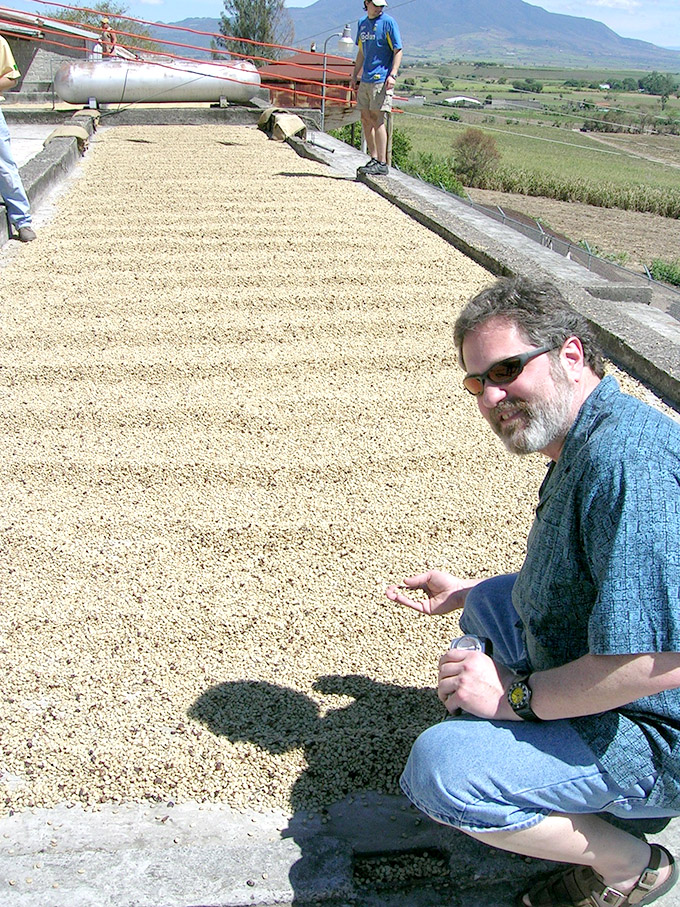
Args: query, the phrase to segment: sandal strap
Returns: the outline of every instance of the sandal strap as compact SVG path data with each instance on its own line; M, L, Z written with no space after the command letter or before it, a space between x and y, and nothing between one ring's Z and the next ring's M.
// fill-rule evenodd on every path
M597 895L598 900L593 902L598 905L606 905L606 907L620 907L625 904L629 903L626 898L626 896L616 889L607 886L599 893Z
M650 845L651 852L649 864L640 877L636 885L628 895L628 904L633 905L640 903L649 893L654 887L658 879L661 857L661 849L654 845Z
M606 886L601 876L588 867L580 865L554 873L531 889L528 893L533 907L624 907L627 903L626 896L616 889Z

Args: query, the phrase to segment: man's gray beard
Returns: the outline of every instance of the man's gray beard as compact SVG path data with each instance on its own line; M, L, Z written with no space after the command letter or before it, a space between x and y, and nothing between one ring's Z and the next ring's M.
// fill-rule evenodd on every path
M495 413L502 413L504 408L523 411L528 423L524 426L513 427L510 434L503 433L502 424L493 422L491 426L510 452L521 455L533 453L544 449L558 439L564 439L572 423L572 403L575 392L563 372L559 373L560 365L551 370L555 388L553 393L549 398L529 404L519 400L505 406L503 402L496 408Z

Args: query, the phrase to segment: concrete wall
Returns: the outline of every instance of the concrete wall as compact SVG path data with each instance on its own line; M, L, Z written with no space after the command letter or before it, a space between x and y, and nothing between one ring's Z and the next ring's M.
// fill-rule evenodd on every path
M52 44L44 44L40 42L12 37L6 37L21 73L16 91L24 92L39 91L50 91L54 76L63 63L75 59L87 59L87 51L84 40L70 36L51 36L66 47L56 47ZM8 103L12 102L11 91L6 96Z

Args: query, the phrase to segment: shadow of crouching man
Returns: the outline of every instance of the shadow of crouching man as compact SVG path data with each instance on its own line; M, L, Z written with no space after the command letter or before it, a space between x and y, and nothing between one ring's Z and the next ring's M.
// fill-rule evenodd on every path
M290 867L288 877L295 903L354 896L362 884L360 865L357 879L357 859L377 860L366 869L372 875L383 874L387 886L414 884L412 875L416 866L448 887L450 879L443 841L451 831L434 823L413 807L399 791L398 781L413 742L421 731L445 717L434 690L384 684L359 675L319 677L312 689L324 697L338 697L338 703L323 701L323 706L303 692L262 681L225 682L204 691L188 713L216 735L234 742L246 741L275 756L301 749L307 764L291 788L290 803L293 813L281 837L294 839L301 857ZM408 852L407 866L390 867L387 855Z

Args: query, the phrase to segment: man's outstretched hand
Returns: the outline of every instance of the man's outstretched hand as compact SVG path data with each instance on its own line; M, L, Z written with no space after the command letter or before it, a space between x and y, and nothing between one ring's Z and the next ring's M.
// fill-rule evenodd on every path
M447 572L436 570L433 570L405 579L402 586L392 585L388 586L384 593L390 600L411 608L419 612L430 615L442 615L464 607L465 600L468 590L478 583L478 580L466 580L457 578ZM404 588L408 590L422 590L428 596L427 600L416 600L401 592Z

